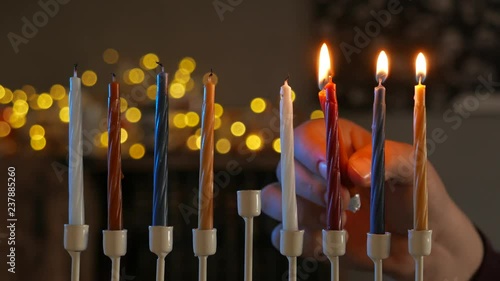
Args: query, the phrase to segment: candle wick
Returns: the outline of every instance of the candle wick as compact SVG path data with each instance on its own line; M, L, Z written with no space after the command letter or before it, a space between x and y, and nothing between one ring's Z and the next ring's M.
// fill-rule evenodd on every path
M209 77L212 77L213 75L213 71L211 67Z
M164 67L162 63L157 61L156 64L160 66L161 67L161 71L164 72Z
M290 74L288 73L286 78L285 81L286 82L288 83L290 76Z
M383 79L381 77L378 79L379 85L377 86L382 86Z
M423 75L419 74L418 79L418 84L421 85L422 80L422 76Z
M78 65L76 62L74 65L74 77L77 77L77 69Z
M116 77L115 73L112 73L112 82L115 82L116 78Z

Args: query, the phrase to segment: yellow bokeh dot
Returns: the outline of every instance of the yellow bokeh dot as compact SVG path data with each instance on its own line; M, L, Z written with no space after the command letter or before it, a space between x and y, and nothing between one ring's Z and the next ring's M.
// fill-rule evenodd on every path
M183 69L178 69L175 74L174 79L183 84L186 84L190 79L190 74L187 70Z
M197 149L201 149L201 136L197 136L196 139L196 145Z
M194 126L198 125L200 119L197 113L195 112L188 112L186 115L186 120L187 126L192 127L196 127Z
M260 137L254 134L252 134L247 137L245 142L247 147L251 150L256 150L260 149L262 145L262 141Z
M63 98L57 101L59 108L67 107L68 106L69 98L68 100L68 95L65 95Z
M4 121L0 121L0 137L3 137L8 136L11 130L11 129L10 125L6 122Z
M39 139L34 139L32 138L30 142L32 149L38 151L44 149L46 145L46 139L43 137Z
M174 126L178 128L185 128L187 125L187 119L186 115L182 113L177 113L179 114L174 115L173 120Z
M145 75L143 70L139 68L132 68L128 73L128 79L134 84L138 84L143 82L144 80Z
M145 154L145 149L144 145L140 144L141 143L137 143L130 146L129 151L131 158L136 159L142 159Z
M296 95L295 91L293 90L291 90L291 96L292 102L295 101Z
M62 122L67 123L69 122L69 107L65 106L66 107L62 107L59 112L59 118Z
M32 95L36 94L36 88L35 90L34 86L30 85L24 85L21 89L26 93L28 97L32 96Z
M190 73L194 71L196 67L196 63L194 59L190 57L185 57L180 61L179 66L180 69L184 69Z
M203 83L205 84L207 83L209 78L210 78L210 81L215 85L219 84L218 83L218 76L214 73L209 72L205 74L202 79ZM211 76L209 75L212 74Z
M117 63L119 59L119 55L118 51L112 48L107 48L103 53L103 60L108 64L113 64Z
M190 138L189 136L186 142L187 147L191 150L197 150L199 149L196 144L196 141L198 136L195 135L191 135Z
M37 103L38 101L39 94L35 94L33 95L28 98L28 102L31 109L38 110L40 109Z
M0 98L0 103L5 104L6 104L12 101L13 97L13 94L11 90L7 88L4 88L5 93L4 94L2 98Z
M28 101L27 100L27 93L22 90L18 89L13 92L13 96L12 101L14 102L18 100Z
M158 66L157 62L159 62L159 58L156 54L152 53L149 53L145 55L140 59L140 65L144 68L150 70L155 68Z
M185 88L187 92L191 91L194 88L195 84L193 79L188 79L190 80L186 83Z
M264 99L260 98L254 98L251 102L250 106L252 111L256 113L262 113L266 108L266 103Z
M12 107L8 107L4 108L2 115L3 119L7 121L10 120L10 116L11 116L13 112Z
M29 106L27 102L23 100L16 100L13 105L13 112L16 114L23 115L27 114L28 110L29 110Z
M313 110L315 111L311 112L310 117L311 121L313 119L320 119L324 118L324 112L321 110Z
M185 94L185 87L183 84L179 83L172 83L170 86L170 90L169 92L172 97L177 99L182 98Z
M20 128L24 126L26 122L26 118L25 115L21 115L14 113L10 115L9 120L11 127L16 129Z
M195 131L195 135L197 136L200 136L201 134L201 128L199 128Z
M63 99L66 94L66 90L63 86L59 84L54 84L50 89L50 93L51 97L55 100L59 100Z
M229 152L231 148L231 144L229 140L225 138L220 138L216 143L216 148L217 152L221 154L225 154Z
M221 120L221 118L217 117L215 117L214 122L214 130L216 130L220 128L222 123Z
M97 75L94 71L90 70L88 70L82 73L81 80L83 85L90 87L95 85L97 81Z
M0 86L0 99L2 99L5 95L5 89L1 84Z
M245 133L246 129L245 125L241 122L237 121L233 123L230 128L231 132L234 136L241 136Z
M216 103L214 105L214 113L215 117L219 117L220 118L223 114L224 111L222 106L220 104Z
M103 132L100 136L100 145L103 147L107 147L108 145L108 132Z
M141 119L142 115L140 110L139 109L135 107L131 107L126 111L125 116L126 120L127 120L132 123L136 123L137 122Z
M280 138L278 138L274 140L272 144L274 151L276 151L278 153L282 152L281 151L281 149Z
M123 128L121 128L120 133L120 141L121 143L125 143L127 141L128 137L128 132Z
M157 85L150 85L147 89L147 95L150 100L156 100L157 90Z
M30 127L29 134L32 139L40 139L44 137L45 135L45 129L40 125L36 124Z
M51 107L53 103L53 99L52 98L49 94L45 93L41 94L40 94L37 99L37 104L39 108L43 109L47 109Z
M120 99L120 112L122 113L126 111L128 107L128 103L126 99L122 97Z

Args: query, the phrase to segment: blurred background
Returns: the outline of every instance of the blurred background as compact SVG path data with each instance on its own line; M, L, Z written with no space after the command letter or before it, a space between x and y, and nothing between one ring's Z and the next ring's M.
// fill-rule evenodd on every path
M248 1L244 0L172 1L23 0L2 2L0 22L0 139L1 171L13 165L17 172L16 274L8 274L5 261L0 267L1 280L69 280L70 258L63 247L63 224L67 222L68 88L74 62L79 64L79 74L82 78L86 221L90 226L89 248L82 257L82 280L107 280L110 274L110 261L102 253L101 230L106 228L106 148L107 86L114 71L121 85L124 226L129 230L128 252L122 263L122 280L153 280L155 273L155 256L149 252L147 228L151 220L156 60L161 61L169 74L170 126L169 161L169 224L175 227L174 250L167 258L166 280L196 280L197 262L192 253L191 229L196 227L195 194L198 186L200 114L204 75L212 68L217 75L216 118L215 185L221 189L215 199L215 226L218 230L218 252L209 261L209 280L237 280L243 277L243 221L236 212L236 190L257 189L276 180L275 167L279 159L279 89L288 73L294 92L295 125L322 116L317 99L316 61L321 41L329 42L333 56L341 116L370 128L376 57L382 48L389 54L390 71L387 83L387 137L411 143L414 72L414 60L419 51L425 52L428 64L427 86L429 157L442 177L452 197L480 229L500 248L500 228L493 218L499 215L500 143L499 48L500 5L499 1L397 1L325 1ZM283 280L287 262L270 243L270 233L277 222L261 214L255 224L255 280ZM1 210L0 261L4 261L7 250L6 210ZM328 269L321 265L301 276L302 280L327 280ZM371 274L343 271L350 281L370 278ZM235 160L240 172L230 177L221 176ZM445 132L446 141L438 143L431 133L436 129ZM1 202L6 202L7 189L0 193Z

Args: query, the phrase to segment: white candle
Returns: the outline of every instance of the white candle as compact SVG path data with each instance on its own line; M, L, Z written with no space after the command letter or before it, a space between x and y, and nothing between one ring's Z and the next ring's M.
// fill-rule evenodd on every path
M75 64L74 76L70 78L69 109L69 169L68 173L69 195L69 210L68 212L70 225L84 225L83 171L82 154L82 121L81 98L81 79L77 77L76 65Z
M295 185L294 156L293 120L293 109L291 92L291 88L288 84L288 78L281 87L280 116L280 130L281 152L281 175L282 197L282 213L283 229L294 231L298 230L297 208Z

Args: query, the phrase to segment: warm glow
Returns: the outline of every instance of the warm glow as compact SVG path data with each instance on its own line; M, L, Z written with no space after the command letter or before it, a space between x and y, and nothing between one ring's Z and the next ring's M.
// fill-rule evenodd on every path
M31 139L30 143L32 148L37 151L44 149L44 148L46 145L46 139L43 137L39 139Z
M4 137L8 136L11 130L11 129L10 125L6 122L2 121L0 121L0 137Z
M40 125L36 124L30 127L29 134L31 138L37 140L43 138L45 135L45 129Z
M229 140L225 138L220 138L216 143L216 148L217 152L221 154L225 154L229 152L231 148L231 144Z
M328 82L329 76L333 75L333 71L331 65L331 60L328 48L325 42L321 47L318 64L318 87L323 90L324 85Z
M8 122L9 122L11 127L15 129L17 129L23 127L26 123L26 117L25 115L21 115L14 113L10 115Z
M214 113L215 117L219 117L219 118L223 115L223 111L224 111L222 106L220 104L216 103L214 105Z
M67 123L69 122L69 107L66 106L61 108L59 113L59 117L62 122Z
M427 65L426 64L426 60L423 54L421 53L419 53L416 60L416 78L419 83L419 84L425 80L426 76Z
M129 81L133 84L138 84L143 82L145 77L145 75L142 69L138 68L132 68L128 73L128 77Z
M13 112L16 114L22 115L26 115L29 109L29 106L27 102L23 100L16 100L13 105Z
M126 120L127 120L132 123L136 123L137 122L141 119L142 115L140 110L139 109L135 107L131 107L126 111L125 116Z
M174 126L178 128L185 128L187 124L187 119L186 115L182 113L177 113L179 114L174 115L173 120Z
M260 98L254 98L251 102L250 106L252 111L255 113L262 113L266 108L266 103L264 99Z
M230 128L231 133L235 136L241 136L245 133L246 129L245 125L241 122L237 121L232 124Z
M156 87L156 85L152 85L147 88L147 95L150 100L156 100L157 85Z
M86 86L93 86L96 84L97 80L97 75L94 71L88 70L84 72L83 73L81 77L82 84Z
M196 127L194 126L198 125L200 119L197 113L195 112L188 112L186 115L186 122L187 126L192 127Z
M311 120L316 119L320 119L324 118L324 112L321 110L316 110L311 113L310 118Z
M145 146L139 143L135 143L137 144L133 144L129 149L129 153L132 159L141 159L145 154Z
M108 132L103 132L100 137L100 145L103 147L107 147L108 145Z
M278 152L276 153L281 153L281 147L280 138L278 138L274 140L272 144L274 151Z
M198 150L199 148L198 149L196 142L197 144L197 140L198 136L194 135L189 136L186 143L189 149L192 150Z
M5 88L4 87L0 85L0 99L2 99L5 95Z
M128 107L128 103L126 99L122 97L120 99L120 112L122 113L126 111Z
M66 90L63 86L59 84L54 84L50 89L50 93L51 97L55 100L59 100L63 99L66 94Z
M194 59L190 57L184 57L179 64L179 68L187 70L189 73L193 72L196 67L196 63Z
M6 88L4 88L5 93L4 94L2 98L0 98L0 103L5 104L6 104L12 101L13 97L13 93L10 89Z
M37 97L37 104L39 108L43 109L47 109L51 107L53 103L53 99L52 98L49 94L45 93L42 94Z
M217 117L215 117L214 122L214 130L216 130L220 128L222 124L221 125L222 121L221 123L221 118Z
M125 143L127 141L128 137L128 132L123 128L121 128L120 135L120 143Z
M159 57L156 54L152 53L148 53L141 58L140 63L142 67L146 69L151 70L157 67L158 66L157 63L159 61Z
M381 51L378 57L377 63L376 74L376 81L380 83L385 81L387 79L389 67L388 66L388 59L386 53L383 51Z
M254 134L250 135L246 138L246 146L251 150L256 150L260 149L262 145L262 141L260 137Z
M170 95L174 98L177 99L182 98L185 94L185 87L183 84L179 83L172 83L170 86L169 91Z

